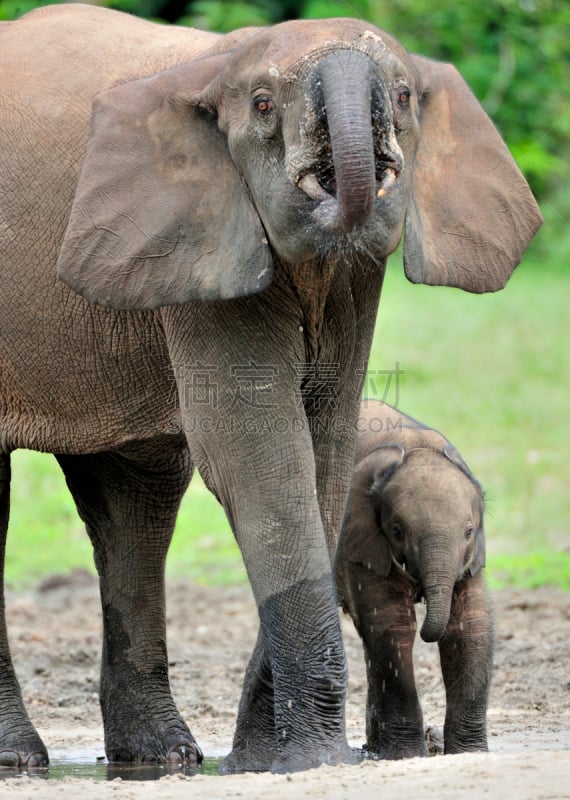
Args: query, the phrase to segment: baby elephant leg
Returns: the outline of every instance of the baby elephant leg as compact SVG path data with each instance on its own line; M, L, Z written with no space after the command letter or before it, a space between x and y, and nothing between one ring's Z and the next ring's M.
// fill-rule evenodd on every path
M415 684L412 651L416 628L414 601L414 591L405 577L397 576L382 578L363 565L350 564L350 578L353 613L356 612L355 624L364 644L368 683L366 722L367 743L365 749L385 759L396 759L426 755L423 719Z
M467 576L455 586L453 597L450 618L446 632L439 644L442 673L446 689L446 715L444 727L444 753L453 753L487 750L486 716L492 668L493 646L493 625L490 604L481 571L475 577Z

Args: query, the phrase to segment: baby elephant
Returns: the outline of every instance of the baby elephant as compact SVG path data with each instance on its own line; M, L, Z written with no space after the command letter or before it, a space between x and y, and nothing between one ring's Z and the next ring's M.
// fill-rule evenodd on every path
M446 696L444 753L487 750L486 717L492 662L492 618L481 569L485 561L482 489L457 451L440 433L378 401L365 401L362 405L353 478L337 552L337 579L341 604L351 616L364 645L368 680L366 723L367 750L389 760L426 754L423 720L414 679L412 651L416 630L415 604L423 598L428 609L420 633L424 641L438 643Z

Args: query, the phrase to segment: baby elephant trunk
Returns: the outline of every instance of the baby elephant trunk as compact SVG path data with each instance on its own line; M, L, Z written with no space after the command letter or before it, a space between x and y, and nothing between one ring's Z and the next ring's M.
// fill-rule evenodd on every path
M455 566L449 552L448 537L446 538L447 548L434 546L433 537L429 536L429 540L421 542L419 557L419 570L423 593L426 603L426 617L420 631L421 638L428 643L438 641L443 637L449 621L453 590L457 577Z

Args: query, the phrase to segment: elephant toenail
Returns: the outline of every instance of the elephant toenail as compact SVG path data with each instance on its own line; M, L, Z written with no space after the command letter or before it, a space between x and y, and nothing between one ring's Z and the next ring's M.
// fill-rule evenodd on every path
M7 767L11 768L18 767L20 763L19 757L17 753L13 751L2 751L0 754L0 767Z
M49 760L46 756L41 753L32 753L27 762L27 766L31 768L35 768L46 767L49 765Z
M168 757L171 764L197 764L202 762L203 758L203 754L197 745L180 745L170 750Z

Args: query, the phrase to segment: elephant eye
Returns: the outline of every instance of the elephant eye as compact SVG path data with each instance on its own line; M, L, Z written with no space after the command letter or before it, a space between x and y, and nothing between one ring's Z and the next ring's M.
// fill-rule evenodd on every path
M473 525L470 523L468 523L465 530L465 539L468 540L471 538L473 531Z
M397 94L397 101L400 107L407 107L409 104L411 94L409 89L405 88L399 88Z
M402 541L404 537L403 529L399 523L394 523L392 527L392 532L394 537L396 541Z
M275 107L275 103L271 97L267 95L257 95L253 100L253 106L256 111L263 116L269 116L273 111Z

